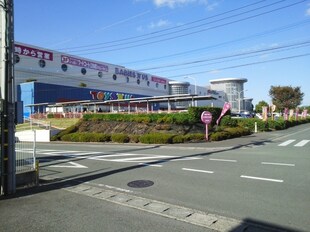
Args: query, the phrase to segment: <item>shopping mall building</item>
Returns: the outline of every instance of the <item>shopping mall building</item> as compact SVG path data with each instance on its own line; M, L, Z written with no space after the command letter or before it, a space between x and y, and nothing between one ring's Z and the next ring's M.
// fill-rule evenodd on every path
M135 105L128 106L128 101L152 97L182 95L190 95L196 99L179 101L174 98L174 103L171 108L182 109L194 104L198 106L207 105L212 105L220 107L225 103L225 93L221 91L213 91L209 90L205 87L192 85L189 82L175 81L162 77L129 69L123 66L106 63L42 48L27 44L15 43L15 82L17 87L16 96L18 117L27 117L36 112L41 112L45 113L55 110L55 106L61 106L62 108L57 107L58 112L65 111L85 111L91 104L91 102L96 102L104 111L111 111L111 102L118 103L118 110L127 110L131 107L137 108L137 100ZM165 98L159 100L153 100L150 107L154 110L164 109L168 107ZM141 99L139 108L147 106Z

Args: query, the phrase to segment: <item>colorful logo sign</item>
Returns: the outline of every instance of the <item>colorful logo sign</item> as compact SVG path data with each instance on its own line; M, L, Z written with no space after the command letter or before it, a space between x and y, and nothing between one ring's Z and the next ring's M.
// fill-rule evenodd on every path
M93 100L102 100L106 101L107 100L114 100L129 99L133 98L133 95L129 94L120 93L112 92L94 91L90 91L90 93L92 97Z

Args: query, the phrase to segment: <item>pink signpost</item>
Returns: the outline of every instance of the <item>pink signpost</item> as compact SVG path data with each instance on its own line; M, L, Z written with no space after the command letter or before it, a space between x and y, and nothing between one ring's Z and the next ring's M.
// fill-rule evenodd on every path
M206 141L208 141L208 125L211 123L212 119L212 114L210 112L206 111L204 111L203 113L202 111L201 117L201 121L205 124L206 128Z

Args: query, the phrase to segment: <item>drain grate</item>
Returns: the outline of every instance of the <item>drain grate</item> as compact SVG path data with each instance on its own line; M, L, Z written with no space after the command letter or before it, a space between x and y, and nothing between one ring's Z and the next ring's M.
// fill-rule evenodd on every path
M136 188L144 188L149 187L155 184L153 183L155 182L148 180L134 180L136 181L132 181L127 184L129 187Z

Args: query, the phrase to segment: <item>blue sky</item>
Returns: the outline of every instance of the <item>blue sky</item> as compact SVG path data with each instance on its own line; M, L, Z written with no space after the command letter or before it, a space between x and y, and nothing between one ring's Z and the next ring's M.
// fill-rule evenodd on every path
M15 40L21 42L61 51L101 61L125 66L129 68L176 80L183 81L185 76L191 77L190 82L194 83L194 78L198 85L204 86L209 85L210 80L221 78L247 78L245 97L254 98L254 104L262 100L270 103L269 90L271 86L284 86L301 87L301 91L305 94L302 105L310 105L310 0L165 0L90 0L86 1L76 0L15 0Z

